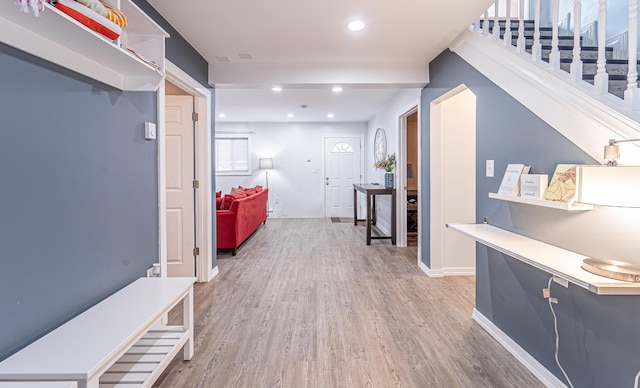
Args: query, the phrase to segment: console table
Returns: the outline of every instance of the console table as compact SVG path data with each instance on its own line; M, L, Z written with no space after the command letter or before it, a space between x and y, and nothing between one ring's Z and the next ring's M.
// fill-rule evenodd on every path
M396 245L396 190L392 188L386 188L382 185L374 184L354 184L354 225L357 226L357 221L366 221L366 229L367 245L370 245L372 239L391 239L391 244ZM377 219L375 201L375 197L378 195L391 195L391 236L371 236L371 226L376 224ZM363 192L366 196L366 206L367 210L366 219L358 219L357 212L358 207L357 202L358 192Z

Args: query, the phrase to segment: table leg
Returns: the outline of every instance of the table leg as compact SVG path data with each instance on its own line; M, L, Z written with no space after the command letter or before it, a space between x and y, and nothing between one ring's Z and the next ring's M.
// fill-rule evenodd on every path
M193 288L192 286L187 294L183 299L183 325L185 330L189 330L189 338L184 346L183 353L183 360L191 360L194 354L194 320L193 297Z
M358 209L357 202L357 191L354 187L353 193L354 191L354 202L353 200L354 206L354 226L357 226L358 219L357 214L357 207Z
M372 216L371 211L372 213L371 206L371 195L368 194L366 195L367 199L367 210L366 225L366 229L367 245L371 245L371 222Z
M376 199L376 197L375 195L371 195L372 199L372 210L371 219L372 225L376 225L377 221Z
M391 231L392 237L391 239L392 245L396 245L396 190L392 190L391 211Z

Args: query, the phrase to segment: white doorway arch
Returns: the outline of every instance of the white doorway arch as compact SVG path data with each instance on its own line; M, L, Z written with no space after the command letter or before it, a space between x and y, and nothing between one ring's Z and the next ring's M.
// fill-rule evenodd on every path
M194 96L195 101L194 108L199 117L196 123L196 149L195 176L200 184L195 196L196 208L195 220L196 224L196 241L200 252L196 257L196 276L198 282L209 282L217 273L219 268L212 268L214 250L213 245L212 178L211 168L212 152L211 148L212 132L211 92L205 87L170 61L165 60L166 79L183 90ZM159 212L159 259L162 277L167 275L167 225L166 216L167 212L166 189L165 92L165 85L162 81L157 93L158 105L157 135L158 149L158 190Z
M476 97L463 83L430 103L430 153L431 209L430 232L431 237L430 252L430 266L427 273L430 277L438 277L454 275L475 275L475 242L460 234L452 231L445 226L449 223L475 223L476 213Z

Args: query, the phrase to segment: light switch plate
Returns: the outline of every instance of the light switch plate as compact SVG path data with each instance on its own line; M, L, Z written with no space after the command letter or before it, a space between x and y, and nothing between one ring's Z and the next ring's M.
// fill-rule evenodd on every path
M155 140L156 138L156 127L155 123L149 122L145 122L145 139L148 140Z
M494 160L486 160L486 177L494 177Z

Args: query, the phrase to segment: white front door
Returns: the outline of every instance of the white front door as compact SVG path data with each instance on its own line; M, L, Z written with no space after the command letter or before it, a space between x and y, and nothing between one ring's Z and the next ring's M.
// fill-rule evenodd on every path
M194 218L195 210L194 187L194 149L193 96L175 96L167 95L165 105L166 135L166 193L167 209L166 213L167 233L167 268L169 276L195 276L195 258L194 254L195 240L195 223Z
M361 183L361 138L357 137L326 137L324 146L325 152L324 158L325 184L325 217L353 217L354 213L353 183Z

